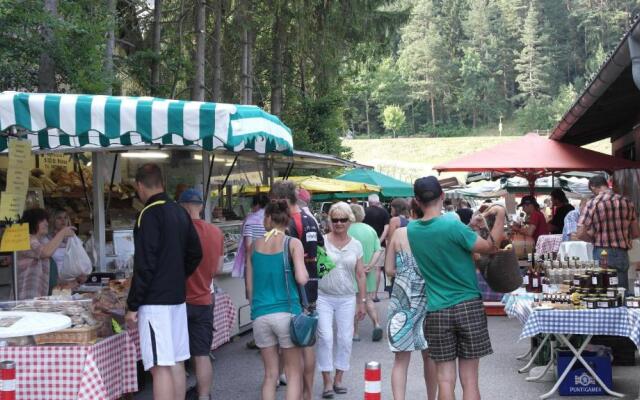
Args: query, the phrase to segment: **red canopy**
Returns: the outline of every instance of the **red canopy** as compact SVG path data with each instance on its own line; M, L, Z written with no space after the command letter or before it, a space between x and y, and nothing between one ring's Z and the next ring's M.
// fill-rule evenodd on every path
M535 133L529 133L524 136L434 167L438 172L449 171L461 171L476 172L493 171L523 176L529 179L552 174L557 172L578 171L611 171L623 169L640 169L640 162L635 162L582 148L542 137Z

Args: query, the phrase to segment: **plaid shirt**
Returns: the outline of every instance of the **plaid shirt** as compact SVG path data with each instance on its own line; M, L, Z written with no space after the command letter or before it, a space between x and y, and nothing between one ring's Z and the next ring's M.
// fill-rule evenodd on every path
M630 224L636 221L636 212L632 203L624 197L609 190L599 194L588 202L583 213L581 215L577 225L583 225L586 230L594 239L594 245L598 247L604 247L626 249L631 248L630 228Z

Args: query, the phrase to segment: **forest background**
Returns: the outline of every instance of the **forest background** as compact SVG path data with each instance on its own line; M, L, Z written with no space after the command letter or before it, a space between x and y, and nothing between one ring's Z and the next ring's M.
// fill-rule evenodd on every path
M439 137L497 134L501 122L504 136L549 130L561 118L620 39L640 7L640 0L260 0L0 0L0 90L9 90L149 96L259 105L279 117L293 130L296 149L348 156L340 137L420 136Z

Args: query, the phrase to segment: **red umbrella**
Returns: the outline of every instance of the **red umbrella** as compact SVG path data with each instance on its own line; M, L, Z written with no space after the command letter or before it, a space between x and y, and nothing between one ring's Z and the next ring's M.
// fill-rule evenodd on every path
M609 172L622 169L640 169L640 163L612 156L542 137L535 133L530 133L521 137L434 167L438 172L455 171L482 172L487 171L506 173L525 177L529 182L532 192L536 178L560 172L577 171L605 171Z

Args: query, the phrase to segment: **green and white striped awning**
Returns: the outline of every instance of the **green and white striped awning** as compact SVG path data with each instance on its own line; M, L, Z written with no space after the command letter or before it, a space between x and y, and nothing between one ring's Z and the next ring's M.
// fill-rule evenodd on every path
M280 152L291 155L293 151L292 131L276 117L255 106L173 100L144 97L123 97L96 95L56 94L35 94L3 91L0 95L0 133L12 127L25 128L32 143L34 151L71 149L120 148L155 145L197 146L207 150L222 148L235 152L249 149L259 153ZM7 135L0 135L0 151L7 150Z

